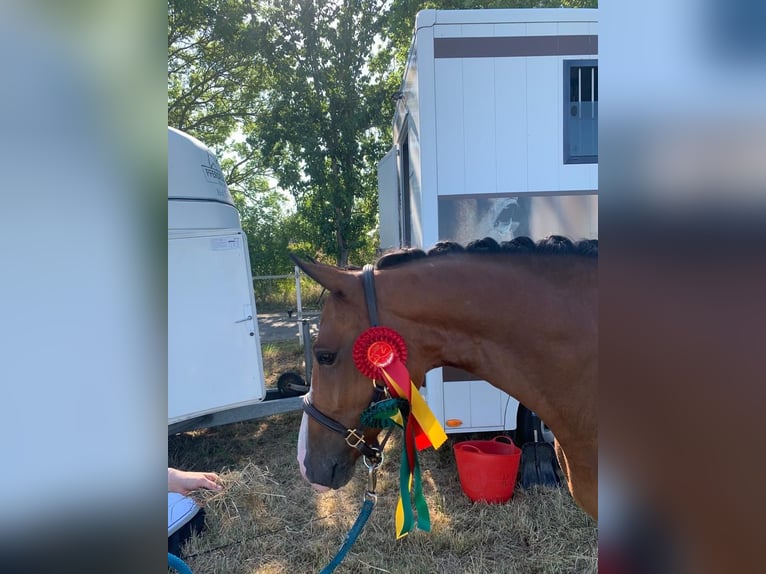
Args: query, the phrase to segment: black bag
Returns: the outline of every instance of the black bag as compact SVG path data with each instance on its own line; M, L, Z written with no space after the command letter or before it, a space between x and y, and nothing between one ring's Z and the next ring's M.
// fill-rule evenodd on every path
M540 485L554 487L560 486L560 479L558 473L558 462L555 453L555 449L550 443L544 442L528 442L522 445L522 450L518 482L521 487L528 488L533 485Z

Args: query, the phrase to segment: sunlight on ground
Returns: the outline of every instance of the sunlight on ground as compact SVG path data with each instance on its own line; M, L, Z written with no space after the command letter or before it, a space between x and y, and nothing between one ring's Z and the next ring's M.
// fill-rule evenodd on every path
M257 564L257 570L258 574L283 574L291 572L291 570L286 562L282 560L271 560L265 563L261 562Z
M316 495L315 502L317 516L324 517L324 523L329 525L346 528L350 527L355 519L358 513L362 503L360 495L355 492L356 489L349 488L345 490L332 491Z

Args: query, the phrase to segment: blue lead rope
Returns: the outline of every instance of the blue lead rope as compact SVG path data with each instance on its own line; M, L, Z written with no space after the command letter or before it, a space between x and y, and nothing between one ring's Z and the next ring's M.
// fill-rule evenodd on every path
M180 574L192 574L192 572L188 565L181 559L177 556L171 553L168 553L168 567L176 571Z
M375 502L373 497L366 497L359 515L340 548L335 556L325 568L319 574L330 574L334 571L344 558L357 539L368 519L373 509Z

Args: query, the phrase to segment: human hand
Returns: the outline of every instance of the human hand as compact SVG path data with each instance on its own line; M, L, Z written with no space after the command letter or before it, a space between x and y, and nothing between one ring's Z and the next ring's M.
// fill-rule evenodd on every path
M201 488L212 490L221 490L220 478L216 473L208 472L203 472L183 471L168 467L168 492L175 492L183 495L187 495L194 490Z

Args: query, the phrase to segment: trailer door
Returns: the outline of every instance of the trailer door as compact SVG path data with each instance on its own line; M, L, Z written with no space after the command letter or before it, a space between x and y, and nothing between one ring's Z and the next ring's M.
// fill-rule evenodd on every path
M246 240L242 232L199 232L169 236L168 249L168 424L202 415L252 403L264 399L265 389L257 320Z

